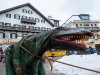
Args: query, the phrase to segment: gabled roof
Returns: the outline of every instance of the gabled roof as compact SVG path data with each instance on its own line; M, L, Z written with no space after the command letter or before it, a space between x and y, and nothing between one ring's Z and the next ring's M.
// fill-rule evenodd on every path
M41 13L34 7L29 3L26 3L24 4L10 8L2 11L0 11L0 14L2 14L16 9L23 7L28 6L34 11L38 14L51 25L54 26L54 24L50 21Z

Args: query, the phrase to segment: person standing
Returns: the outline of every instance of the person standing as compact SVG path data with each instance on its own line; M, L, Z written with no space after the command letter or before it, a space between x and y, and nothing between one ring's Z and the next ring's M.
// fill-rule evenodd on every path
M0 62L2 62L3 55L3 51L1 47L0 49Z

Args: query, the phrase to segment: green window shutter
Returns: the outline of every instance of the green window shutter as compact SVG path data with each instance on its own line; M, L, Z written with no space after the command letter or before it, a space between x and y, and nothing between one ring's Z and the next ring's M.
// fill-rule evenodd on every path
M22 9L23 14L24 13L24 9Z
M33 20L33 17L29 17L30 20Z
M17 33L15 37L16 39L17 37Z
M22 18L27 18L27 16L22 16Z
M40 22L40 20L38 18L38 22Z
M14 14L14 19L20 19L20 15L16 14Z
M16 26L16 24L12 25L15 26Z
M37 22L39 22L41 21L37 18L35 18L36 23Z
M14 19L16 19L16 15L14 15Z
M11 26L11 23L5 23L5 26Z
M8 17L8 14L6 14L6 17Z
M34 13L30 10L28 10L28 14L32 14Z
M20 19L20 15L18 15L18 19Z
M22 9L23 14L24 13L27 13L27 10L26 9Z
M45 23L45 20L41 20L41 23Z
M0 22L0 25L4 25L4 22Z
M10 38L12 38L12 34L10 34Z
M3 38L5 38L5 33L3 33Z
M6 16L7 18L11 18L11 14L7 13Z
M34 17L33 20L35 20Z
M11 14L9 14L9 18L11 18Z
M1 24L4 25L4 22Z

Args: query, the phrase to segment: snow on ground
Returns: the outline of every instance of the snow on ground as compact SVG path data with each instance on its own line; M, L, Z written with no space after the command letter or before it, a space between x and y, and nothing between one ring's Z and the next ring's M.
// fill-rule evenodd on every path
M96 54L86 55L82 55L82 58L81 55L75 55L65 56L58 60L59 61L67 63L78 66L86 68L95 70L100 71L100 55L98 55L95 53ZM55 62L54 64L53 62L53 65L54 69L53 67L54 72L59 73L64 73L66 75L100 75L100 73L97 73L85 70L73 67L59 63Z

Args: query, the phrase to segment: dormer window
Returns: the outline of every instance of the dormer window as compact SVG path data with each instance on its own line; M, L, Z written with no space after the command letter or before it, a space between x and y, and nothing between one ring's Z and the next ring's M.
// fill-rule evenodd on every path
M78 16L81 18L79 19L84 20L89 20L89 15L87 14L82 14Z

